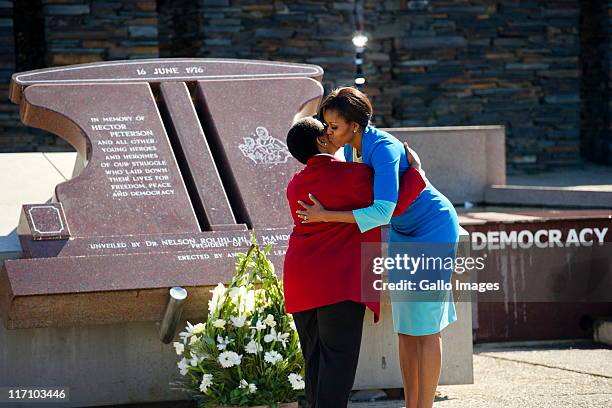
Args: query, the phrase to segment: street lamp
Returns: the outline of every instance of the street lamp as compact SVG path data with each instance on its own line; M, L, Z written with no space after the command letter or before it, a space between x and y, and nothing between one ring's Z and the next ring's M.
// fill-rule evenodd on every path
M359 32L356 32L352 38L353 45L357 48L365 48L365 45L366 47L368 41L368 37L363 33Z
M364 85L366 81L363 75L363 71L362 67L364 60L364 52L368 41L368 37L361 31L357 31L352 38L352 42L355 47L355 64L356 68L355 73L355 79L354 81L357 88L359 88Z

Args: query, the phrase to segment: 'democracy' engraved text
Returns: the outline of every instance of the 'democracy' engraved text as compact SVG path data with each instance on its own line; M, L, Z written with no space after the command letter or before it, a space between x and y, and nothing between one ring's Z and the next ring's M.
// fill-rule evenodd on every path
M97 147L102 153L102 159L100 165L106 176L112 197L116 199L130 197L134 198L175 195L175 191L172 181L167 161L158 154L157 141L153 130L146 127L145 116L141 115L127 116L116 116L94 117L90 118L90 128L98 133L96 140Z

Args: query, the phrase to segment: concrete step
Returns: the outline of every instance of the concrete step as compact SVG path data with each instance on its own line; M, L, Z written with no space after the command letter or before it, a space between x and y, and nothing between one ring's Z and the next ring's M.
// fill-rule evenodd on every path
M492 185L485 190L485 201L487 204L514 205L525 205L567 207L600 208L612 208L612 185L582 186L559 187L541 186L513 185Z

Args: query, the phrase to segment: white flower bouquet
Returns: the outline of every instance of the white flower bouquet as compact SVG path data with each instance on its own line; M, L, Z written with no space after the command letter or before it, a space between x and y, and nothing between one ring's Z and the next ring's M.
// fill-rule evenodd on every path
M271 245L261 250L254 241L247 253L238 254L235 274L227 288L220 282L212 292L212 298L209 302L207 322L193 325L188 322L185 331L179 333L180 342L174 342L175 351L181 358L177 365L181 376L178 383L181 388L188 391L198 402L198 406L202 408L225 406L253 406L262 405L274 407L281 403L295 402L303 395L304 383L302 376L304 363L293 318L285 313L282 283L278 280L273 265L267 258Z

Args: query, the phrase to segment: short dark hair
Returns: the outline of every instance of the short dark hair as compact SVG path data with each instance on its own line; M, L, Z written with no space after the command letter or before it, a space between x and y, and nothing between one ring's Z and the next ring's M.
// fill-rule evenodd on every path
M287 146L292 156L302 163L305 164L313 156L320 153L317 147L317 138L322 135L323 135L325 130L323 124L317 119L311 117L307 117L297 121L288 132L286 140Z
M329 110L335 111L346 120L349 122L354 122L365 128L370 122L373 112L373 107L367 96L362 92L355 88L351 87L342 87L334 90L323 100L319 110L319 117L323 117L324 111Z

